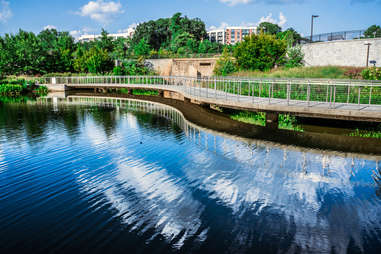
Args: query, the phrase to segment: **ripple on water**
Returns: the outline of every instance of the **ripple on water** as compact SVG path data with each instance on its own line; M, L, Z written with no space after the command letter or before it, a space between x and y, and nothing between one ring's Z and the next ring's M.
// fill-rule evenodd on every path
M43 110L39 112L47 115L41 129L30 127L37 123L25 117L20 128L10 130L13 122L0 126L0 233L0 249L7 251L33 249L37 252L65 252L76 249L94 252L137 250L152 252L194 252L210 250L221 252L329 252L345 253L349 249L357 249L370 253L381 246L380 170L376 161L316 151L302 150L265 143L244 141L185 124L184 120L166 107L162 112L175 117L177 125L154 114L123 109L89 110L89 106L66 106L53 112Z

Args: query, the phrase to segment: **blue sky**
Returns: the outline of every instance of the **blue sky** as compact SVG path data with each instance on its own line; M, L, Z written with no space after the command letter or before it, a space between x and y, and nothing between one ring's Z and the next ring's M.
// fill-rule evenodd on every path
M373 24L381 24L381 0L250 0L128 0L0 0L0 34L17 32L19 28L29 31L38 32L48 26L57 28L58 30L71 31L74 36L85 33L98 33L104 26L108 32L116 32L124 30L133 24L163 17L169 17L177 12L181 12L189 17L199 17L205 22L208 28L212 26L219 27L226 25L247 25L256 24L260 21L266 20L281 24L284 28L293 27L302 34L308 35L310 28L310 18L312 14L320 14L320 18L316 20L315 33L321 33L345 30L353 30L366 28Z

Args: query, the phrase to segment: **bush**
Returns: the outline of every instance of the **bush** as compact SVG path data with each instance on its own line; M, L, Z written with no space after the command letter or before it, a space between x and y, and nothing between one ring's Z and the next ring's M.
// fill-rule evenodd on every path
M373 67L365 69L364 69L361 74L363 78L363 79L368 80L381 80L381 68Z
M154 70L153 72L153 67L142 58L138 59L140 60L131 60L123 62L122 62L120 66L114 67L113 72L114 75L118 76L125 75L129 75L133 76L138 75L155 75Z
M75 70L79 72L98 73L104 73L108 72L112 70L114 65L113 61L106 50L98 48L99 47L92 47L91 49L83 52L78 53L78 57L74 60L74 66Z
M350 79L362 79L362 72L364 69L365 68L357 67L352 67L348 69L344 72L344 76Z
M283 59L286 52L286 42L282 40L278 40L275 36L262 34L258 35L253 34L253 35L245 37L243 42L239 43L236 47L234 51L234 55L237 61L237 63L240 69L253 70L270 70Z
M16 84L2 84L4 85L0 85L0 95L4 96L8 96L12 97L21 95L24 89L22 85Z
M304 65L303 61L304 59L304 55L301 49L301 47L300 45L296 45L298 46L288 48L287 53L286 61L285 63L285 67L290 68L299 67Z
M40 96L46 96L48 93L48 88L45 86L38 86L37 89L34 90L34 94L35 93Z
M235 62L233 58L229 55L227 47L226 49L225 47L222 55L217 62L215 68L214 67L214 72L216 75L225 76L234 72L237 71L237 67Z

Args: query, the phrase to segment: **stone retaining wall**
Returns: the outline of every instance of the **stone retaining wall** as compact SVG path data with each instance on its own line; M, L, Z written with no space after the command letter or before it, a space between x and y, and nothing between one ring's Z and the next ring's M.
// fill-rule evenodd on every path
M368 42L371 43L369 54L369 60L374 60L377 62L376 66L381 67L381 38L374 39L364 39L358 40L338 41L324 42L318 43L306 44L302 46L302 50L305 55L305 66L326 66L330 65L335 66L345 66L364 67L366 66L367 52L367 46L363 44Z

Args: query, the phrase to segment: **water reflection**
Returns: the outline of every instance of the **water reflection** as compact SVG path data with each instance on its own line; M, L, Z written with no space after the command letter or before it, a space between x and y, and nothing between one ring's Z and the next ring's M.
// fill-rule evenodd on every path
M102 242L99 246L95 245L94 250L101 252L104 245L122 250L136 242L143 241L143 245L138 244L132 248L160 249L164 252L198 252L212 250L219 252L317 253L375 252L381 245L380 169L377 157L365 157L283 146L271 143L242 139L204 129L185 120L180 112L170 107L156 103L116 98L93 98L77 96L60 100L54 110L49 102L40 100L41 110L32 114L44 113L46 117L38 116L33 119L23 118L22 124L37 124L35 119L41 119L47 139L33 139L48 146L37 155L40 162L35 169L49 167L58 174L53 182L75 181L76 185L70 186L81 193L80 198L71 198L61 201L62 205L85 201L88 207L82 213L88 216L99 210L103 215L94 219L95 225L83 233L93 237L93 243ZM17 171L22 171L29 159L27 148L9 149L14 147L11 142L13 133L5 131L19 125L9 120L0 126L0 193L12 193L5 185L6 181L1 170L6 165ZM105 228L114 232L128 232L129 236L117 242L118 236L106 237ZM26 162L12 163L15 153L25 154ZM22 144L25 135L31 138L30 131L16 135ZM74 224L78 222L74 214L63 214ZM117 220L119 224L105 227L105 221ZM34 198L35 203L44 202L44 196ZM75 245L75 236L64 241ZM67 228L61 224L68 235L75 227ZM54 155L56 163L46 164ZM0 222L5 223L7 216L0 216ZM162 249L162 242L171 247ZM136 236L138 240L131 241L131 235ZM49 154L53 147L55 152ZM65 132L67 137L61 137Z

